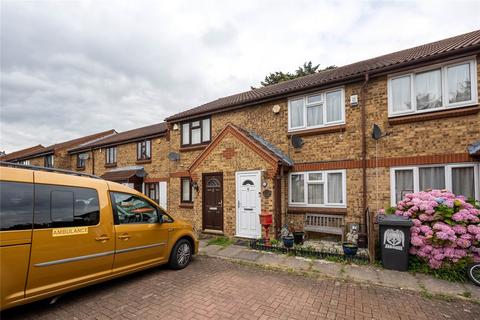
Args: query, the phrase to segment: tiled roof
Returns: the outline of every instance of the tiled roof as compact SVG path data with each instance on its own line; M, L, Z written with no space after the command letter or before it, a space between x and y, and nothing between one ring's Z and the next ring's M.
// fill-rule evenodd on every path
M20 150L13 152L10 153L0 157L0 161L8 161L25 158L35 154L37 154L47 149L42 145L40 144L35 146Z
M3 161L8 161L24 159L32 158L40 155L53 153L57 150L63 148L70 148L105 136L110 135L116 131L112 129L107 131L106 131L74 139L44 147L40 145L27 149L22 150L12 153L8 154L0 159Z
M173 121L195 116L226 110L230 108L246 105L267 99L272 99L284 95L326 85L343 82L354 79L359 79L366 73L373 74L392 70L422 62L436 58L441 58L457 54L469 52L476 52L480 51L480 29L472 32L404 50L392 53L329 70L324 71L292 80L236 94L218 99L186 111L178 113L167 118L166 121Z
M271 143L266 140L262 137L255 133L251 131L237 127L237 128L241 130L246 134L252 139L259 144L265 149L269 152L275 156L284 163L290 166L292 166L294 163L292 159L281 151L281 150Z
M167 126L165 122L159 123L139 128L114 134L111 135L102 139L99 139L93 142L90 142L74 148L70 149L69 152L77 152L92 148L97 148L110 145L120 144L125 142L143 138L165 134L167 131Z
M123 181L127 180L133 176L144 177L146 174L143 167L125 167L123 168L118 168L107 172L102 175L101 177L106 180L113 181Z

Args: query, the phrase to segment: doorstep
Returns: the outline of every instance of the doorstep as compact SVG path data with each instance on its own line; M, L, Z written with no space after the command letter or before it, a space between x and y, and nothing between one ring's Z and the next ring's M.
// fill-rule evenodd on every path
M337 279L345 281L353 281L363 283L372 284L404 290L410 290L420 292L426 291L433 294L446 295L459 298L465 298L464 295L467 291L471 295L470 299L480 303L480 288L470 283L455 283L437 279L431 276L422 274L414 274L407 272L402 272L380 268L372 265L359 265L338 263L317 259L311 259L261 251L252 250L243 246L236 245L232 245L225 247L214 245L208 245L206 240L201 240L200 245L199 254L217 258L225 259L257 265L302 273L307 273L311 275Z

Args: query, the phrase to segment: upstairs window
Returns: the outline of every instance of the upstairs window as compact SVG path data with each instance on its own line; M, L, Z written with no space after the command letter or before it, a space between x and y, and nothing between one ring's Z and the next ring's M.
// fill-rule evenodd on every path
M456 107L460 107L474 103L477 103L477 95L476 64L475 60L470 60L447 64L439 65L432 68L416 70L410 73L390 77L388 83L388 93L389 115L392 116L433 111Z
M210 142L211 138L211 122L210 118L202 119L184 123L181 126L181 147L187 146L191 146L203 144Z
M289 201L290 205L296 206L317 207L345 207L346 203L346 191L345 170L340 170L338 171L332 171L298 172L292 173L290 176Z
M147 160L151 159L151 140L144 140L146 141L138 142L137 147L137 160Z
M54 155L46 155L44 158L44 167L53 168L54 166Z
M25 165L30 165L30 160L22 160L17 163Z
M77 154L77 168L81 169L85 168L86 159L88 158L88 154L86 153L79 153L81 154Z
M289 102L289 131L293 131L305 129L316 128L332 125L345 123L344 116L345 112L344 93L344 89L335 89L306 96L292 99Z
M116 164L117 159L116 161L117 148L115 147L110 147L105 149L105 163L108 164Z

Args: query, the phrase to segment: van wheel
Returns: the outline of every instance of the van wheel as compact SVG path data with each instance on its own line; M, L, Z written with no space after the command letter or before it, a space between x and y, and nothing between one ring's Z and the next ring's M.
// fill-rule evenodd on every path
M175 245L171 253L169 262L169 266L174 269L177 270L185 268L189 264L191 260L192 254L192 247L189 241L185 239L180 239Z

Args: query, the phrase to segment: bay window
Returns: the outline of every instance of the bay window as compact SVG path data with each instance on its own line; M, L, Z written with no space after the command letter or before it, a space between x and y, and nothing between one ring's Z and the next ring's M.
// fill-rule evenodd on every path
M445 189L450 191L457 195L462 195L466 198L480 198L479 193L478 170L479 164L454 164L427 166L394 168L391 169L391 200L392 206L404 198L406 194L416 192L437 189L441 190Z
M318 93L302 97L292 98L289 102L288 107L289 111L288 115L289 119L288 125L289 131L293 131L305 129L315 128L344 123L345 106L344 99L344 90L343 89L336 89Z
M461 107L471 104L478 103L477 98L476 63L475 59L439 65L432 67L415 70L409 73L396 76L391 76L388 81L388 94L389 116L393 116L414 113L419 113L456 107Z
M181 146L187 146L198 145L210 142L211 136L211 122L210 118L202 119L184 123L181 126Z
M300 172L290 173L289 194L289 204L293 206L320 207L346 207L346 170L337 170L335 171L322 171Z

